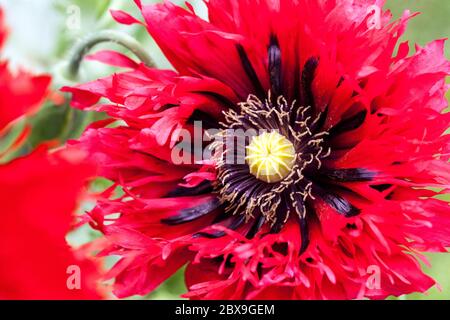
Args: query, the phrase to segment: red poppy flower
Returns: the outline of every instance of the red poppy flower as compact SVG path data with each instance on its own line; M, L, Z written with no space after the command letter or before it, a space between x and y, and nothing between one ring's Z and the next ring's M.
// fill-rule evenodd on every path
M399 21L391 22L391 13L381 10L382 0L260 1L206 0L209 14L208 22L199 18L190 5L187 10L168 2L145 6L136 1L146 21L142 22L124 12L113 11L114 18L124 24L142 23L174 66L175 71L153 69L113 52L103 52L93 57L132 70L65 90L73 93L73 106L105 112L112 118L92 125L78 143L86 149L100 165L101 175L116 182L89 215L92 226L103 232L109 243L101 254L119 255L122 259L110 270L109 277L115 279L115 294L120 297L149 293L178 269L186 264L187 297L197 299L327 299L379 298L427 290L436 283L423 273L417 259L424 259L420 252L445 251L450 242L450 213L449 204L434 197L449 191L450 177L448 128L450 113L442 113L447 106L445 78L450 72L450 64L443 56L444 40L435 41L411 54L408 43L402 43L394 55L394 50L412 15L407 11ZM266 130L262 134L245 141L245 162L227 162L224 157L242 158L230 144L214 145L214 156L207 161L180 164L175 158L184 130L196 132L195 121L202 121L203 129L216 128L227 138L229 129ZM111 191L119 185L125 193L119 197ZM105 104L97 104L102 97L110 100Z
M45 148L41 147L29 155L0 165L0 202L2 203L0 231L1 236L0 245L0 299L94 299L100 297L95 288L97 267L79 253L74 254L67 244L65 238L73 219L72 213L76 208L78 199L88 178L93 175L92 164L87 163L84 156L75 150L59 151L49 155ZM44 100L51 79L47 76L34 76L21 72L14 75L7 69L7 63L0 63L0 134L14 120L26 114L36 107L40 101ZM13 146L17 147L23 142L29 130L25 130ZM4 29L0 27L0 38L2 43L5 36ZM0 8L0 26L3 26L3 13Z
M2 221L0 228L2 236L0 254L0 299L96 299L100 297L96 290L97 268L93 263L80 253L74 253L67 244L65 238L70 229L73 218L71 213L75 211L79 197L88 177L92 175L92 166L81 160L79 152L71 151L60 152L49 156L45 149L41 148L29 156L15 160L8 164L0 166L0 197L3 207L1 215Z

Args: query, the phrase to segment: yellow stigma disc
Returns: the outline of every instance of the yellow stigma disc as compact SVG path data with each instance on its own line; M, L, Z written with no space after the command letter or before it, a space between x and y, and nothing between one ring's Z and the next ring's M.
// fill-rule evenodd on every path
M292 143L285 137L277 132L273 131L274 132L265 132L259 136L253 137L252 141L246 149L246 161L249 166L251 173L259 179L268 183L274 183L282 180L289 175L294 164L296 152Z

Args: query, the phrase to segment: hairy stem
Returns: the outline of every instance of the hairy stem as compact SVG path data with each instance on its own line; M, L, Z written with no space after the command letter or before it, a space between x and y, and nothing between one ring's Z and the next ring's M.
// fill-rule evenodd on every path
M90 50L98 44L107 42L119 44L134 53L141 62L150 67L156 66L152 58L145 50L140 43L133 38L125 34L110 30L104 30L90 36L75 46L69 62L68 71L68 75L74 80L77 76L83 59Z

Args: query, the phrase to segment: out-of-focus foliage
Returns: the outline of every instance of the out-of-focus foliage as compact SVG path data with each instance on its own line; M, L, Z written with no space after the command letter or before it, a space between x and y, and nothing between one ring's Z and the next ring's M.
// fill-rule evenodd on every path
M116 24L109 14L109 9L121 9L138 16L139 14L132 0L0 0L0 5L6 8L8 23L12 31L5 54L12 62L13 66L21 66L34 71L50 73L54 78L53 87L55 91L62 86L72 84L65 76L65 69L73 45L88 35L99 30L108 29L123 31L137 39L147 47L159 68L171 68L169 64L144 29L137 26L128 27ZM422 12L412 20L403 39L423 46L432 39L447 38L450 34L450 24L448 20L450 13L450 0L387 0L387 7L392 10L395 17L399 17L405 9L409 9L413 12ZM33 126L33 133L24 148L17 153L25 153L42 141L57 140L62 143L69 139L78 137L86 126L95 119L100 119L102 115L81 113L68 107L68 102L59 105L49 102L41 113L26 121ZM433 288L428 295L418 294L403 297L399 299L450 299L450 255L428 255L433 265L432 269L424 269L442 285L442 293ZM146 299L177 299L185 290L182 270ZM88 81L112 73L115 69L93 62L85 62L82 67L79 81ZM83 243L94 237L95 233L85 228L68 238L75 243ZM205 7L201 0L190 1L202 16L206 16ZM99 45L96 49L109 48L132 54L112 44ZM93 186L98 190L108 185L106 181L100 180ZM0 144L0 151L9 142L3 140ZM450 57L450 47L447 43L446 52ZM182 4L184 0L172 1ZM10 138L15 134L13 129Z

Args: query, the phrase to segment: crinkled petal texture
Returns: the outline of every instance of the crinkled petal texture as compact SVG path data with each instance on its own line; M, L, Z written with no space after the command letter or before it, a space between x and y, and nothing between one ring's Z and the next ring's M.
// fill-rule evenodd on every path
M312 1L264 0L256 1L211 0L206 2L209 12L209 22L199 18L190 6L185 10L169 2L145 6L136 1L144 17L144 23L122 12L114 12L115 19L124 24L143 23L177 71L158 70L128 62L129 71L65 90L73 93L73 106L106 112L111 118L91 126L77 143L83 146L100 165L100 174L115 183L89 215L92 226L103 232L108 243L101 254L122 256L108 276L115 279L115 294L120 297L149 293L186 263L187 297L194 299L329 299L380 298L427 290L436 283L422 272L418 259L424 259L420 252L431 251L445 252L450 243L450 209L449 204L434 197L448 192L450 183L449 136L445 134L450 117L444 110L447 106L445 78L449 73L450 65L443 55L444 40L435 41L409 55L409 43L402 43L394 56L394 49L411 15L407 11L399 21L392 22L390 13L375 9L384 4L381 0L326 0ZM249 95L264 96L270 90L327 114L321 125L328 133L332 153L324 165L338 173L353 168L363 168L373 173L370 179L353 179L334 174L335 190L361 212L357 216L345 217L326 199L317 198L310 209L316 214L309 218L309 246L302 251L302 234L295 217L290 218L278 234L268 234L267 225L253 238L245 237L253 223L233 224L233 217L223 220L223 208L214 204L215 195L205 185L217 178L214 164L180 165L171 160L182 129L194 131L193 120L202 120L205 127L214 127L222 118L222 112L246 100ZM222 232L220 237L198 236L203 232ZM102 61L126 61L115 55L107 59L101 54ZM125 193L118 197L112 191L119 185ZM198 209L189 216L182 216L190 208ZM183 223L163 224L167 219ZM110 103L98 104L105 97Z

